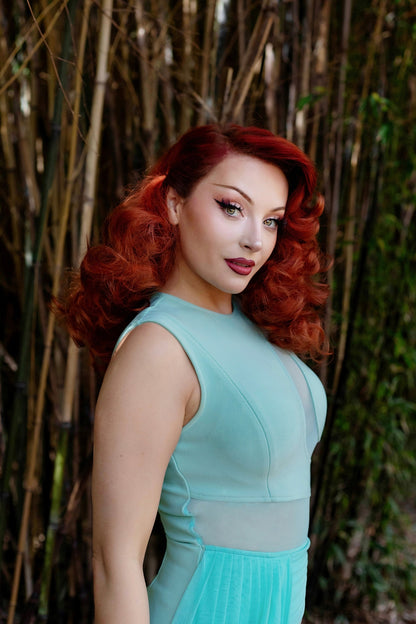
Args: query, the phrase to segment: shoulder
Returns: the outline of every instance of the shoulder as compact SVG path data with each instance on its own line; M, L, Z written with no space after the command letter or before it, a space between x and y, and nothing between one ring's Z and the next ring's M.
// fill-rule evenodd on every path
M143 366L149 373L156 372L160 375L167 374L171 377L180 376L184 368L189 367L189 361L179 341L165 327L153 322L147 322L136 327L123 337L116 350L110 363L109 372L118 368L138 370L138 367Z
M131 401L142 402L147 395L155 405L166 397L179 408L185 406L195 386L195 374L192 366L180 343L167 329L155 323L147 322L132 329L122 340L114 354L107 370L100 393L101 406L104 400L113 402L119 401L124 404L128 395Z
M128 327L126 332L123 332L115 350L112 360L146 358L150 360L157 358L163 353L168 357L179 357L183 349L178 341L168 329L156 322L150 320L139 325Z

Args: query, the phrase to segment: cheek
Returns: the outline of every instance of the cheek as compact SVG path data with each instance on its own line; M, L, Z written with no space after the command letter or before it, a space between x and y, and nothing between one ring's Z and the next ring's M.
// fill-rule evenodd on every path
M203 249L214 248L219 247L226 242L230 238L230 234L222 221L214 214L207 214L202 218L193 219L189 222L186 233L193 247Z
M211 228L206 224L205 220L193 219L187 222L180 230L180 243L182 251L188 262L193 263L203 259L212 249L214 245L215 238L212 234Z
M188 245L197 244L201 237L203 233L203 229L201 226L201 220L191 214L179 224L179 231L181 240L184 245Z

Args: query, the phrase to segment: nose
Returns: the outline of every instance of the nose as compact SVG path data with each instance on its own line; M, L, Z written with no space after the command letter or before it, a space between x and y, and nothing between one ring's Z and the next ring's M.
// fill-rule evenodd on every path
M261 251L263 244L261 233L261 226L254 222L247 221L246 226L242 234L240 243L243 248L248 249L252 251Z

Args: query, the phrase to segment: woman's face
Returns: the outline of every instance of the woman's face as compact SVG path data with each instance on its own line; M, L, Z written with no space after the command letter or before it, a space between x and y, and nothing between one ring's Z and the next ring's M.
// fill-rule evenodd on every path
M240 293L245 289L251 279L269 258L275 246L279 222L283 218L288 195L288 181L279 168L255 158L238 154L230 154L211 170L209 174L196 185L188 198L183 199L172 189L168 190L167 201L170 221L179 227L179 241L175 267L166 285L166 291L188 300L195 304L225 312L229 311L231 306L231 295Z

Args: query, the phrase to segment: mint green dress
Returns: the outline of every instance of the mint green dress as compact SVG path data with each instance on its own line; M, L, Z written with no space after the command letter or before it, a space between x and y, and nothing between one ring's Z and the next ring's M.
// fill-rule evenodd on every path
M300 624L304 611L307 563L311 454L322 433L326 411L326 398L322 385L316 375L295 355L271 345L258 328L244 316L236 303L231 314L225 315L202 308L168 294L159 293L152 298L150 306L138 314L119 339L136 326L148 322L160 324L177 338L190 359L198 378L201 391L201 402L197 414L184 428L166 471L159 508L167 540L167 549L160 571L148 589L151 624Z

